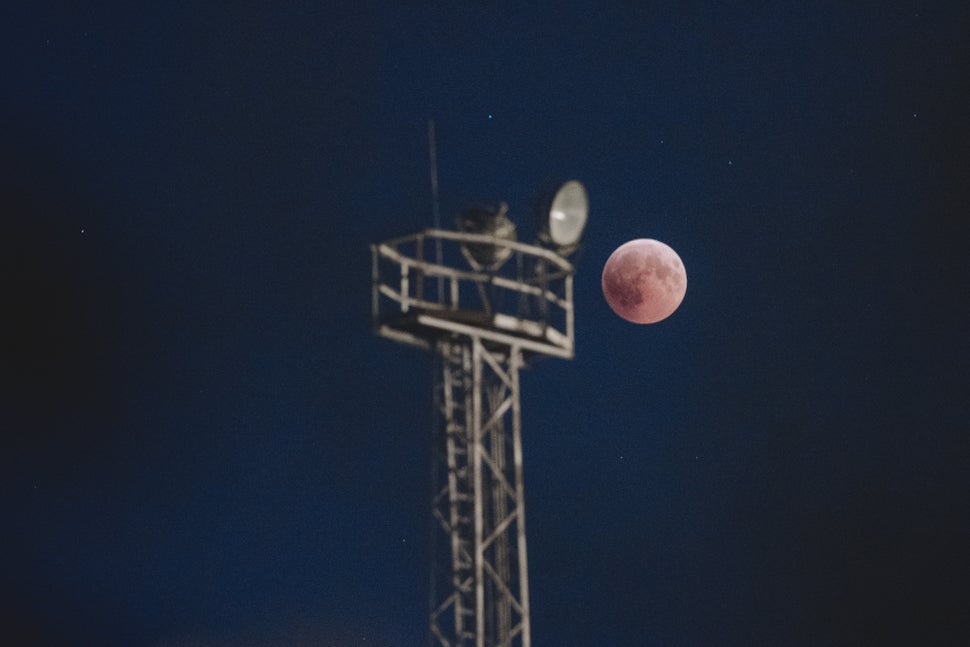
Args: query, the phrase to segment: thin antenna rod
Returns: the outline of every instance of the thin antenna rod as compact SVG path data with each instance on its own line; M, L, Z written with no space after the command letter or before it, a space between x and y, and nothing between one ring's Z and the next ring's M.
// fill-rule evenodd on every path
M433 208L434 228L440 229L439 195L437 165L435 126L434 120L429 118L428 123L429 156L431 185L433 204Z
M433 223L435 229L441 229L439 199L439 189L438 180L435 124L433 119L428 119L429 158L431 187L433 205ZM437 265L442 265L442 243L440 237L435 237L435 251L436 255L435 260ZM438 296L439 302L443 302L443 276L438 276L437 280Z

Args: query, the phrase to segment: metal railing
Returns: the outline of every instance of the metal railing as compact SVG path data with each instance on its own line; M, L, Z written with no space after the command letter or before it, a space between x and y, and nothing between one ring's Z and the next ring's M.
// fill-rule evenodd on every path
M573 267L566 259L543 247L484 235L429 228L421 232L372 245L372 317L379 334L427 347L431 337L445 330L467 333L468 325L480 329L485 336L497 334L520 338L524 349L560 356L572 357L574 334L573 292ZM475 270L461 249L470 245L503 247L511 253L499 268L492 270ZM536 343L552 349L538 348Z

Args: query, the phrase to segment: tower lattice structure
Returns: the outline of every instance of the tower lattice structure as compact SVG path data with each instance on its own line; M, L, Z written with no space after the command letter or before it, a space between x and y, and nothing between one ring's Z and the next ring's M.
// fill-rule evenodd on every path
M435 417L432 456L432 551L429 641L437 647L531 647L519 371L535 357L574 357L573 267L564 257L544 247L520 243L494 235L431 229L372 246L372 313L375 330L380 336L432 351L435 361ZM484 269L473 259L484 251L499 260Z

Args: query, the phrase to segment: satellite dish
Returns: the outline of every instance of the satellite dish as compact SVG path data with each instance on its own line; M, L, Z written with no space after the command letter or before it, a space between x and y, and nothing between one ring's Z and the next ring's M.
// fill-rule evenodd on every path
M516 225L506 216L508 206L503 202L497 210L491 207L480 205L474 205L464 210L458 217L456 223L460 232L488 235L501 240L516 241ZM506 246L484 243L466 243L461 244L462 253L474 269L496 271L512 255L512 249Z
M556 245L563 251L571 251L576 247L584 229L588 216L589 207L587 193L584 186L578 180L570 180L561 185L555 194L546 215L546 220L543 224L540 238L545 242L550 242Z

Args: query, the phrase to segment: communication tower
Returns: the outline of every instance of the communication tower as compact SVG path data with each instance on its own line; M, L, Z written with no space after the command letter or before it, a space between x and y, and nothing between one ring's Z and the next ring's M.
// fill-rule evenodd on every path
M507 216L505 207L472 206L457 217L457 231L435 228L372 245L372 319L377 335L434 352L436 368L434 391L435 415L432 457L432 555L429 641L439 647L531 647L522 452L519 369L538 357L574 357L573 267L566 257L576 249L588 215L588 197L582 184L574 179L560 186L542 214L540 240L536 245L517 242L515 225Z

